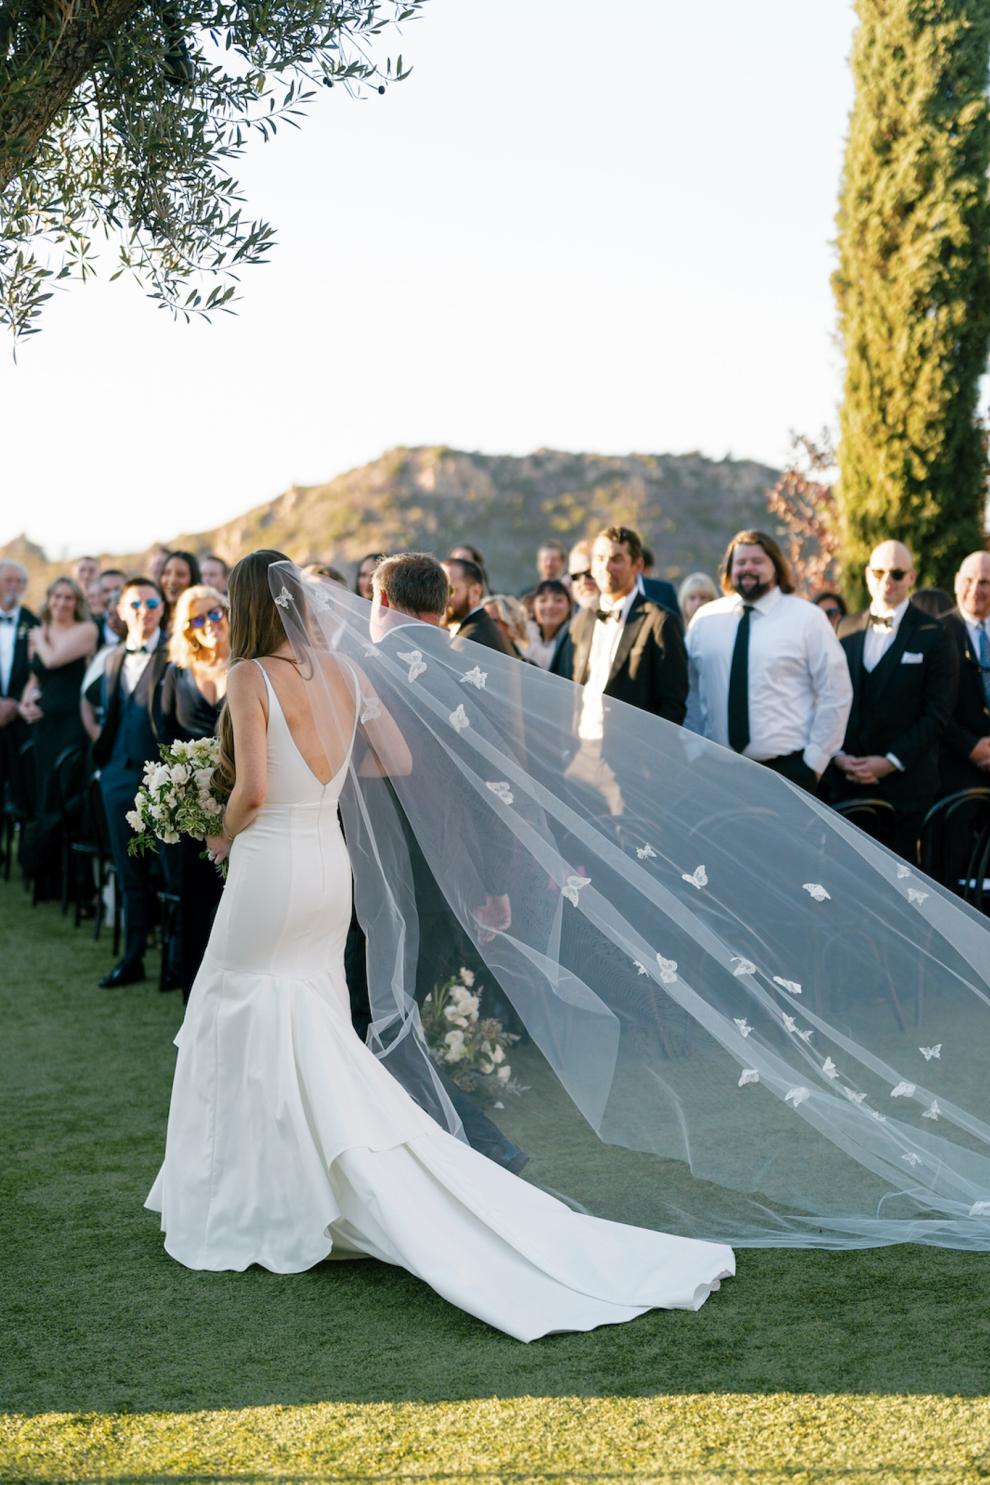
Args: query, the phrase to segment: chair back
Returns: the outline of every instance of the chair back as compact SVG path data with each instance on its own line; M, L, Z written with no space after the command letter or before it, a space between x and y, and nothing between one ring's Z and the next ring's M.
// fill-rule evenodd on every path
M990 788L977 787L957 791L936 802L926 814L921 831L921 865L923 870L935 880L970 901L983 900L982 881L979 877L981 860L986 854L985 846L990 837Z
M895 819L895 810L889 801L878 797L865 797L839 801L832 806L834 811L882 843L889 835Z

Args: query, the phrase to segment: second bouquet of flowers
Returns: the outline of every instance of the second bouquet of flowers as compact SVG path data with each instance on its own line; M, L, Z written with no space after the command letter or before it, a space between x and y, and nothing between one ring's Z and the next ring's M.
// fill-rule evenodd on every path
M219 832L227 796L214 781L219 757L219 740L213 737L159 745L160 760L145 763L142 783L135 798L134 809L125 816L135 835L128 847L130 854L142 854L149 849L157 850L159 842L175 845L183 834L200 841ZM226 860L219 869L226 876Z

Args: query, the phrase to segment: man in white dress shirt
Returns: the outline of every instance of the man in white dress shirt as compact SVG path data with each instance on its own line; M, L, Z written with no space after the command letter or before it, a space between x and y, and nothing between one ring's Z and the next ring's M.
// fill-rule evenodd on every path
M882 798L894 808L893 824L883 839L908 860L916 859L918 833L925 813L937 796L939 744L955 705L958 680L958 658L948 629L909 600L916 576L912 554L902 542L887 539L872 551L865 573L871 601L868 611L842 619L837 633L847 656L853 687L853 705L842 746L837 753L823 791L833 803L866 798Z
M729 544L722 566L722 586L726 596L704 605L693 617L687 636L690 677L687 727L770 768L812 792L843 739L853 696L847 662L829 621L820 608L794 594L789 566L777 543L767 534L749 529L738 533Z

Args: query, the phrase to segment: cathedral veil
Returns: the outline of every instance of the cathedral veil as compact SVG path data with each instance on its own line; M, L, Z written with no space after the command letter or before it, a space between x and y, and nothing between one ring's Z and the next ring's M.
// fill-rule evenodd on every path
M522 1035L510 1054L515 1078L526 1089L486 1112L529 1156L525 1177L599 1216L736 1245L851 1247L907 1241L990 1249L990 1082L983 1067L990 1038L990 930L981 916L776 774L662 720L607 698L601 744L577 743L576 687L546 672L394 613L374 614L367 601L279 562L270 569L272 591L305 676L328 754L344 756L350 733L323 678L336 661L354 678L359 691L355 746L339 803L354 876L356 912L366 935L372 1048L434 1118L461 1134L459 1117L425 1048L418 1003L449 972L451 945L470 939L484 1001L509 1008ZM423 912L425 868L438 903Z

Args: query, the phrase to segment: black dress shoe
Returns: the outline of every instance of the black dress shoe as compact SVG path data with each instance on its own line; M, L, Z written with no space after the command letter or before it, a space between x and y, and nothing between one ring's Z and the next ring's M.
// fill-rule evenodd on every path
M130 961L122 960L105 976L99 982L99 988L117 988L141 982L145 980L143 961Z

